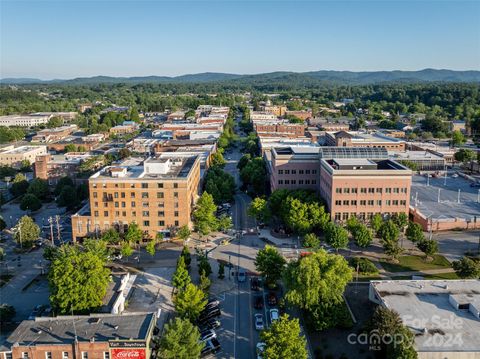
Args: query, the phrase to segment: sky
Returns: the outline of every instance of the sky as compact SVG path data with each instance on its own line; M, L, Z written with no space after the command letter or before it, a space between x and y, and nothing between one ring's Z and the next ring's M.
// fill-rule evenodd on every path
M279 71L349 70L354 71L400 70L417 70L425 68L440 68L460 70L480 70L480 1L395 1L391 0L363 1L227 1L84 1L62 0L54 1L0 0L0 78L23 77L44 79L85 77L100 75L117 76L176 75L205 72L223 72L245 74Z

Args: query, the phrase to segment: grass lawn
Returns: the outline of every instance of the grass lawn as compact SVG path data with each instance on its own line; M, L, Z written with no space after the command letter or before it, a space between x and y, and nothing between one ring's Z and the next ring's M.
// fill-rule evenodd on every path
M430 275L425 275L424 278L427 279L462 279L454 272L449 272L451 273L446 273Z
M403 256L399 257L399 263L393 263L385 261L380 261L381 266L387 271L392 273L399 272L416 271L420 271L434 269L442 269L451 267L450 263L444 256L438 255L433 256L433 260L428 262L421 256L414 256Z

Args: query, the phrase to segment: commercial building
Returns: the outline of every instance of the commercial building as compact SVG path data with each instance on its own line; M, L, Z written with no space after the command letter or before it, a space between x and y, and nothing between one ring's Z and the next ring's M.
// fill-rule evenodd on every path
M320 195L325 201L332 219L336 221L344 221L353 216L368 221L374 214L391 215L398 213L409 213L410 192L412 172L411 170L392 160L349 159L334 158L329 160L325 159L320 159Z
M420 359L442 359L446 358L465 359L475 359L480 358L480 280L397 280L393 281L370 281L369 299L375 303L395 311L399 314L404 324L414 335L414 346ZM370 338L374 340L381 338Z
M260 109L261 111L271 113L278 117L283 117L287 111L287 107L286 106L278 105L263 105L265 106L260 106Z
M118 135L133 133L139 129L139 125L136 123L132 121L124 121L123 125L118 125L111 128L110 129L109 131L111 134Z
M24 320L9 337L1 354L0 359L123 359L127 358L144 359L150 358L152 347L152 340L156 316L152 313L125 313L121 315L101 314L92 314L88 316L74 316L38 317L33 320Z
M0 126L9 127L16 127L14 126L23 127L35 127L40 125L47 124L51 117L53 117L52 115L42 114L30 114L28 115L14 115L0 116Z
M25 146L15 147L13 145L3 148L0 152L0 164L2 165L11 166L19 169L22 165L22 161L27 161L31 164L35 163L36 157L47 153L47 149L46 146Z
M329 132L348 131L350 126L349 125L348 123L332 122L325 122L327 123L322 123L318 124L318 127L323 130Z
M379 132L371 133L355 131L340 131L336 132L326 132L326 146L353 147L371 147L376 148L383 147L390 151L405 151L406 146L405 141L398 139L386 136Z
M444 157L438 155L429 151L408 151L403 152L390 152L391 158L397 161L406 165L412 164L419 171L444 171L447 164Z
M285 116L293 116L305 121L312 117L312 111L309 111L301 110L299 111L287 111L285 112Z
M170 231L185 225L191 225L191 213L199 193L200 173L200 157L196 155L184 155L180 153L164 153L156 157L152 157L138 163L129 159L130 164L126 164L115 166L109 166L96 173L89 178L89 206L72 216L72 234L74 241L93 233L98 233L113 227L121 232L125 231L130 223L136 222L144 232L146 237L154 238L157 233L161 232L169 235Z
M290 123L284 120L276 120L274 121L252 121L254 126L255 130L259 136L265 137L270 135L273 137L289 137L293 138L305 136L305 130L306 126L303 124L298 124Z
M74 125L68 125L55 128L48 129L44 129L37 132L35 136L32 137L32 142L53 142L61 140L65 138L73 133L78 130L78 126L73 124Z
M259 111L251 111L250 114L250 119L251 121L260 120L276 120L278 117L276 115L269 112Z
M78 147L82 147L86 151L91 151L99 145L101 136L94 136L91 135L87 136L68 136L61 140L46 144L49 151L61 152L65 151L65 148L69 145L74 145Z

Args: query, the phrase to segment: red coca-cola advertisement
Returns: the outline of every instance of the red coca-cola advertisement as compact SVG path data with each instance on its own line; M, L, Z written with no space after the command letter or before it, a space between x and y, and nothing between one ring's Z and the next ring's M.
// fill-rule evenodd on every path
M111 349L112 359L145 359L146 355L145 353L145 349L134 349L130 348L126 349L114 348L115 349Z

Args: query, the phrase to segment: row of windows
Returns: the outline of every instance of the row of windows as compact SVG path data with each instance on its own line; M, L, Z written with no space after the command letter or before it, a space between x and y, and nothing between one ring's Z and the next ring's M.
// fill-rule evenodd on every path
M316 180L311 180L307 179L305 180L298 180L298 184L301 185L306 184L304 185L316 184ZM278 180L278 184L280 185L284 184L287 185L291 184L294 185L296 184L296 180Z
M115 209L120 207L125 208L126 206L126 202L115 202L114 205ZM149 202L142 202L141 205L143 208L147 208L151 206ZM164 202L158 202L157 205L160 208L164 208L165 206ZM94 208L98 208L99 206L99 202L93 202L93 206ZM136 202L131 201L130 206L132 207L136 207ZM179 208L179 204L178 202L174 202L174 208ZM108 203L104 203L104 207L108 207Z
M45 359L52 359L52 352L47 351L46 353L45 351ZM62 359L68 359L69 357L69 353L64 351L63 353L62 351ZM81 352L81 358L84 359L88 359L88 352ZM110 359L110 353L108 352L103 352L103 358L106 359ZM28 352L22 352L22 359L29 359Z
M359 192L364 194L367 193L371 194L376 193L380 193L380 194L384 192L389 194L392 193L407 193L407 188L405 187L397 188L399 187L391 188L371 188L373 187L368 188L362 187ZM350 193L354 194L358 193L358 188L336 188L336 193L340 194L344 193L345 194L350 194Z
M114 192L113 196L112 194L103 193L103 199L104 201L111 200L114 198L119 198L119 194L120 194L120 198L125 198L125 192ZM147 192L142 192L141 194L141 198L149 198L149 193ZM157 198L164 198L164 193L162 192L157 192ZM135 192L131 192L130 194L130 198L134 198L136 197ZM93 198L98 198L98 194L97 192L93 192ZM178 192L173 192L173 196L174 198L178 198Z
M147 217L151 216L150 215L150 211L142 211L142 216ZM158 211L157 214L158 217L163 217L165 216L165 212L163 211ZM131 211L133 212L129 212L129 216L136 217L136 211ZM99 211L94 211L94 217L99 217ZM108 217L109 215L109 211L104 211L104 217ZM174 211L174 217L178 217L179 215L179 211ZM128 216L126 211L122 211L122 216L124 217ZM120 211L115 211L115 216L118 217L120 216Z
M350 213L346 212L344 213L335 213L335 220L339 221L340 220L344 220L344 221L351 217L355 217L361 220L370 220L377 213L366 212L368 213L363 212L357 213ZM384 212L383 215L387 216L387 217L392 215L396 213L394 212Z
M316 174L317 172L318 171L314 169L312 170L307 169L307 170L300 169L299 171L298 169L298 174ZM278 174L296 174L297 172L297 170L293 169L291 170L278 170Z
M155 183L157 184L155 187L154 183L151 183L149 187L149 183L141 183L141 188L164 188L164 184L162 183ZM125 188L125 183L115 183L114 186L116 188ZM129 187L131 188L135 188L135 183L130 183ZM178 183L173 183L173 188L178 188ZM92 184L93 188L97 188L97 183L94 183ZM107 187L106 183L104 183L103 182L102 187L105 188Z
M352 206L356 206L359 201L360 206L373 206L374 204L378 206L382 206L382 200L359 200L361 201L353 200L336 200L334 205ZM401 207L406 205L406 200L386 200L385 203L386 206L398 206L400 203Z

